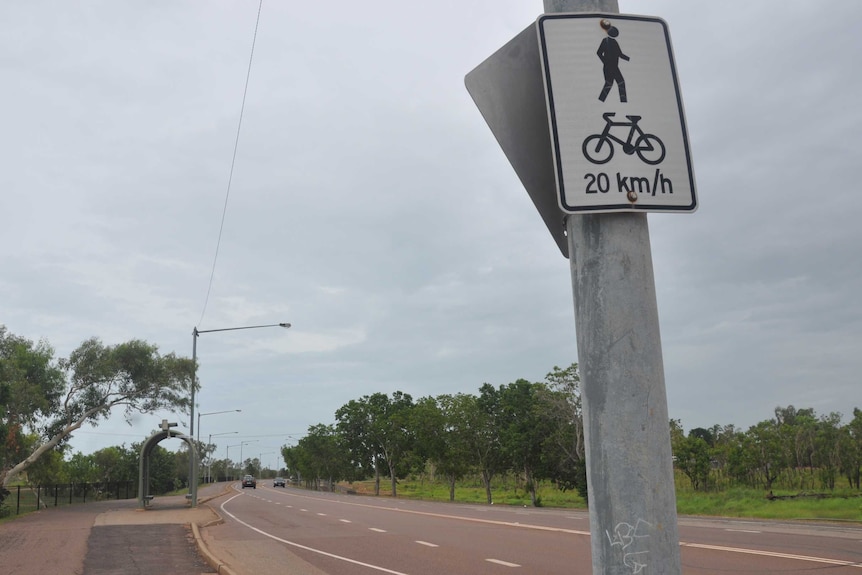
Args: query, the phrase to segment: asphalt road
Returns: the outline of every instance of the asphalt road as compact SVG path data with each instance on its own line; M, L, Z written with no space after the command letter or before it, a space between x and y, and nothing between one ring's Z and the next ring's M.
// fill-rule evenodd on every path
M305 490L274 488L262 481L256 489L239 490L211 502L226 523L204 529L204 537L216 553L239 574L351 575L381 573L412 575L456 575L541 574L591 575L588 515L580 511L436 503L309 492ZM718 573L818 575L862 574L862 525L823 524L680 518L683 572L687 575L714 575ZM639 572L649 575L648 562ZM619 573L636 573L634 567Z

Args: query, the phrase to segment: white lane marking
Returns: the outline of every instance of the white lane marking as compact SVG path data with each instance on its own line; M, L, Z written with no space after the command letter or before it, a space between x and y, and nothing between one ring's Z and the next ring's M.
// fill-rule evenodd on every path
M341 519L338 521L345 523L353 523L349 520L345 519Z
M299 510L302 512L306 512L309 510L302 508Z
M439 545L419 540L416 540L415 543L425 546L434 548L439 547Z
M318 512L317 515L319 516L323 516L323 517L327 516L327 514Z
M380 533L386 533L386 530L377 528L369 528L369 530Z
M729 528L725 528L724 530L728 532L750 533L755 534L759 534L763 531L755 530L735 529Z
M504 561L491 558L485 558L486 561L504 566L511 567L521 567L521 565Z
M788 554L750 549L739 548L681 542L679 546L710 550L721 551L762 556L813 562L848 567L862 568L862 563L849 561L808 556Z
M341 504L386 511L390 511L462 521L523 528L536 530L590 536L590 531L576 530L512 522L458 516L375 505L341 501L326 500ZM740 548L714 546L691 543L680 542L680 546L686 546L690 547L746 554L770 556L781 558L815 562L836 565L862 568L862 563L816 557L801 556ZM291 497L299 497L308 499L319 500L320 498L310 496L286 493ZM478 507L474 511L489 511L491 510Z
M238 496L234 496L220 505L220 509L227 515L239 523L256 532L264 536L293 547L301 549L328 557L393 575L408 575L404 573L388 569L383 567L359 561L320 550L277 537L251 525L243 521L236 516L225 509L225 505Z
M325 501L339 504L385 511L391 511L431 517L487 524L522 528L535 530L578 535L590 535L590 531L577 530L515 522L511 522L459 516L391 507L325 499ZM291 497L310 499L318 502L321 498L314 497L289 493L284 494ZM480 507L475 510L482 510Z

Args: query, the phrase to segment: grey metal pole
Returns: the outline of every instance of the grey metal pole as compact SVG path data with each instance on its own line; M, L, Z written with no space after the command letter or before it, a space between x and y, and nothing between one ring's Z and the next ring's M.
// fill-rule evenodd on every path
M573 291L584 417L593 574L650 573L676 575L681 573L673 468L657 306L647 216L641 213L569 215L566 223ZM619 13L618 0L544 0L545 12L594 12Z
M193 372L191 393L190 420L190 436L194 441L195 435L194 419L195 401L196 375L196 347L198 335L198 330L194 326L193 331ZM190 452L189 474L190 492L191 497L190 502L192 508L197 507L197 473L198 463L196 455L197 450L193 448Z
M211 474L211 470L212 454L208 454L207 465L207 477L206 482L208 483L212 482ZM211 433L208 437L207 450L211 444L211 439L212 435Z

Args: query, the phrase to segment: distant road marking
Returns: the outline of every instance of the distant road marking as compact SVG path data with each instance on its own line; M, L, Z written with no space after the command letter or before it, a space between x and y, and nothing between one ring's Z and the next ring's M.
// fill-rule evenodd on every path
M308 512L308 510L303 508L301 508L300 511L303 512Z
M681 542L679 546L694 548L754 555L805 561L840 566L862 568L862 563L857 562L825 558L790 554L750 549L739 548Z
M318 512L317 515L320 516L325 516L323 517L327 516L327 514Z
M329 502L383 511L389 511L478 523L513 527L536 530L589 536L590 532L586 531L537 525L525 523L503 521L453 515L367 504L343 501L339 500L324 499ZM842 560L771 552L749 549L680 542L680 547L687 547L772 557L851 567L862 569L862 563ZM319 500L323 498L305 495L285 493L291 497ZM478 507L474 511L483 512L492 510ZM497 561L488 559L491 563Z
M405 573L392 570L382 567L348 558L296 543L273 535L251 525L243 521L236 516L225 509L225 505L237 497L238 495L229 499L220 505L220 509L227 515L239 523L256 532L264 536L287 545L353 564L369 568L374 570L392 575L408 575Z
M345 523L349 523L347 524L351 523L351 521L346 519L340 519L339 521Z
M386 533L386 530L377 528L369 528L369 530L376 532L382 533Z
M494 520L445 514L392 507L350 502L340 500L324 499L326 501L339 504L372 509L380 511L388 511L470 522L513 527L543 531L589 536L591 532L587 531L523 523ZM322 498L305 495L294 494L289 492L284 494L290 497L309 499L318 501ZM477 507L475 511L485 511L484 509Z
M725 531L732 532L749 533L758 534L762 533L762 531L756 530L734 529L730 528L726 528Z
M439 545L428 542L417 540L415 543L429 547L433 547L434 548L439 547Z
M490 558L486 558L486 561L489 562L508 567L521 567L521 565L504 561Z

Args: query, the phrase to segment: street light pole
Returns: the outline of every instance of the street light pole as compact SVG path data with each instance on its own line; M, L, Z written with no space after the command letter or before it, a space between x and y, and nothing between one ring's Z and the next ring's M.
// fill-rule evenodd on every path
M260 470L260 475L262 479L263 477L263 471L264 467L263 462L263 458L262 460L263 455L268 455L276 453L275 451L272 451L268 452L263 452L259 454Z
M240 469L240 473L242 470L243 461L242 456L243 446L250 443L260 441L258 440L247 440L249 441L244 441L240 443L240 463L239 461Z
M198 413L197 420L197 430L196 445L199 449L200 445L200 418L204 416L227 413L234 412L241 412L241 409L236 409L232 410L227 410L214 412L202 413ZM197 472L198 468L200 465L199 461L195 468L195 478L198 479ZM196 487L195 489L194 497L196 502ZM209 476L209 466L208 468L208 478ZM232 433L238 433L237 431ZM209 440L207 446L209 446Z
M195 393L197 385L196 371L197 369L197 339L200 334L226 331L230 331L274 327L290 328L292 324L285 322L280 323L246 326L205 330L198 330L196 326L193 329L193 366L192 381L190 397L190 436L195 437L195 431L194 422L195 416ZM189 476L191 500L191 507L197 507L197 455L193 453L190 458L190 469Z
M232 471L233 471L233 467L232 462L229 457L229 450L232 446L233 447L241 446L241 444L234 444L236 445L232 445L226 446L226 459L228 460L228 464L230 468L230 480L234 479L233 478Z
M202 413L198 413L197 420L197 436L196 440L199 444L200 440L200 417L204 416L236 412L241 412L241 409L234 409L232 410L227 410L214 412Z
M236 434L239 432L235 431L233 432L227 432L215 434L209 434L207 446L208 448L211 444L211 440L213 436ZM212 456L208 454L208 460L207 477L211 480L211 464Z

